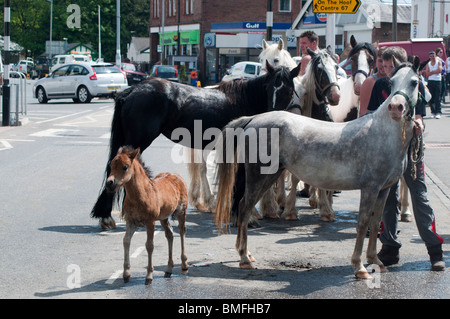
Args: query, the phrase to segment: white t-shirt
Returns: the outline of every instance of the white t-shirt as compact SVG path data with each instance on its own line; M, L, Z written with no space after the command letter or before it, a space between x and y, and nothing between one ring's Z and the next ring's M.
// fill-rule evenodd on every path
M439 63L437 59L434 65L431 64L431 60L429 63L428 61L428 68L430 72L438 70ZM441 73L437 73L439 74L433 74L427 78L429 79L427 80L437 81L441 81Z

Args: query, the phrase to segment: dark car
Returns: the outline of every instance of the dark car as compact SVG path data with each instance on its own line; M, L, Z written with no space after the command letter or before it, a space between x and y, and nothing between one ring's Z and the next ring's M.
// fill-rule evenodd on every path
M178 82L179 82L178 70L173 66L165 65L157 65L153 66L152 71L150 75L152 77L157 77L166 79L171 81Z
M121 69L126 75L128 83L128 85L132 85L140 82L146 79L147 77L148 76L144 73L139 71L138 72L135 65L131 63L122 63L122 65Z

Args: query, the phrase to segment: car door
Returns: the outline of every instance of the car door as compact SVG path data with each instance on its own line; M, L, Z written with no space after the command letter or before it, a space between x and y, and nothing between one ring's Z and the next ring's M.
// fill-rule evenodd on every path
M79 64L74 64L76 65L71 65L69 69L67 79L63 81L66 86L65 90L66 90L67 94L71 95L72 96L76 96L77 92L77 90L80 84L83 83L83 79L89 74L88 70L86 68Z
M53 72L51 76L48 80L45 86L45 89L49 98L53 96L63 96L67 94L66 88L64 87L66 84L67 79L67 75L70 65L66 65L57 69Z

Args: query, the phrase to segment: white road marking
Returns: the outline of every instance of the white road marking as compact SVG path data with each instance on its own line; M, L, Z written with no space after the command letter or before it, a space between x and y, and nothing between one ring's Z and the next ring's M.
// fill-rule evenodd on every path
M4 150L11 149L13 148L11 144L8 141L4 140L0 140L0 151ZM2 144L3 146L3 147L1 146Z
M72 116L74 116L90 112L93 110L87 110L85 111L80 112L76 113L73 113L63 116L42 121L36 122L36 124L40 124L49 122L54 121L65 118Z

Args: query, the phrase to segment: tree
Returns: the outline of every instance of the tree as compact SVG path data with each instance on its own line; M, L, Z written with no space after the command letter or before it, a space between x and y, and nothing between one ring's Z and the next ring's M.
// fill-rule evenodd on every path
M98 51L98 6L101 6L101 36L102 54L106 61L114 61L116 48L116 0L53 0L52 40L61 41L66 37L69 43L75 43L79 42L92 45L93 49ZM50 26L50 2L46 0L11 0L11 41L17 42L32 56L36 57L45 51L45 41L49 40ZM121 49L122 55L126 55L126 47L132 36L149 37L149 20L150 0L121 0ZM70 4L77 4L80 8L80 28L72 27L67 22L73 11L66 12ZM0 10L0 16L3 23L3 10Z

